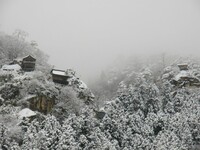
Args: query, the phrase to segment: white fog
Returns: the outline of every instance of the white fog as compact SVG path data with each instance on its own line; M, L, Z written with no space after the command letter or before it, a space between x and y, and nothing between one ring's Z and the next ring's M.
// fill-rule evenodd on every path
M153 54L165 52L176 53L198 53L200 46L200 22L199 18L200 14L200 2L197 0L170 0L166 1L154 0L150 1L146 0L127 0L123 1L119 0L58 0L19 0L15 1L11 0L0 0L0 30L5 32L11 34L17 29L25 30L29 35L28 39L37 41L40 48L50 56L50 63L61 69L72 68L76 70L78 74L88 80L88 78L97 75L107 66L120 56L127 56L134 55L138 53L143 54Z
M200 150L200 44L200 0L194 0L0 0L0 150Z

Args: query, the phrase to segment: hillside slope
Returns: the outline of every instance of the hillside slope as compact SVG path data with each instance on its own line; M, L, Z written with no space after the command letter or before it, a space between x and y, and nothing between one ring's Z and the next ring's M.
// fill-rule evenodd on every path
M48 71L44 71L45 63L40 63L34 72L16 72L0 71L0 143L1 149L5 150L9 149L24 150L30 149L55 150L72 149L77 150L81 149L88 150L180 150L198 150L200 143L200 94L198 84L190 84L200 79L199 73L200 69L198 62L188 61L188 70L183 73L178 69L177 64L185 62L186 58L170 64L164 65L157 62L157 61L149 63L143 62L141 66L134 62L124 66L119 69L111 69L111 72L103 74L101 80L98 82L100 86L96 93L105 95L109 93L110 98L102 104L100 109L95 108L95 103L93 100L93 95L83 82L74 75L68 80L69 85L63 85L52 82L51 76ZM7 57L4 62L9 62L11 58ZM4 53L1 57L9 56ZM178 84L173 83L175 78ZM68 73L72 71L67 69Z

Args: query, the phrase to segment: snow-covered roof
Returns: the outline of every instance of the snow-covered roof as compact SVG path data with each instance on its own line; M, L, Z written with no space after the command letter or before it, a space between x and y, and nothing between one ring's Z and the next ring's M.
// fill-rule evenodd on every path
M25 108L21 110L18 114L19 118L22 119L24 117L29 117L37 115L36 114L36 113L28 108Z
M188 64L184 63L180 64L178 64L179 69L182 70L188 70Z
M32 55L28 55L24 57L23 56L22 60L28 58L33 58L31 59L36 60Z
M57 70L53 69L51 72L52 74L57 75L63 76L67 76L66 72L62 70Z
M51 72L51 74L63 76L66 76L72 78L74 75L75 77L75 71L74 71L71 69L67 69L66 71L64 70L52 69Z
M188 66L188 64L186 63L180 63L182 64L178 64L178 66Z
M2 66L2 70L9 71L17 71L21 69L21 66L17 65L19 64L16 64L12 65L4 65Z
M175 80L177 81L182 77L187 77L191 76L190 72L188 71L187 71L181 70L183 71L179 71L181 72L175 76Z

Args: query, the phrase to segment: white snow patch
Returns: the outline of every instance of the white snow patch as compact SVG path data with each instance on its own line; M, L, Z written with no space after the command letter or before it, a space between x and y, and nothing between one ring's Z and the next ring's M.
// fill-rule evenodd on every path
M18 114L18 118L22 119L24 117L29 117L37 115L36 114L36 113L28 108L25 108L21 110Z

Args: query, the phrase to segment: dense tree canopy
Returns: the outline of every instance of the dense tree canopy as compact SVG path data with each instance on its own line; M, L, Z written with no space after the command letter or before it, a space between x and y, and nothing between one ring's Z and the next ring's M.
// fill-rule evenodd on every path
M146 62L142 60L138 61L130 59L127 64L120 68L111 69L107 72L102 72L101 78L96 82L98 86L93 88L98 97L95 103L88 103L87 95L91 94L89 89L80 90L79 86L82 82L74 76L71 87L54 84L48 79L47 75L40 71L47 63L47 57L38 47L37 43L33 40L30 44L26 40L27 33L18 30L12 35L0 34L0 60L1 65L26 54L30 54L38 58L38 70L32 73L26 74L13 74L5 81L1 79L0 86L0 139L1 149L5 150L10 149L16 150L21 149L39 149L43 150L50 149L68 150L69 149L77 150L81 149L86 150L166 150L181 150L194 149L200 145L200 98L199 87L177 87L170 82L179 72L176 65L180 62L185 61L189 64L189 71L195 78L200 79L200 70L199 63L193 60L181 59L177 61L166 61L165 55L157 59ZM40 93L56 99L56 105L51 113L47 115L37 112L37 117L20 119L15 115L24 107L26 107L26 98L31 95ZM97 113L101 113L102 117L98 117Z

